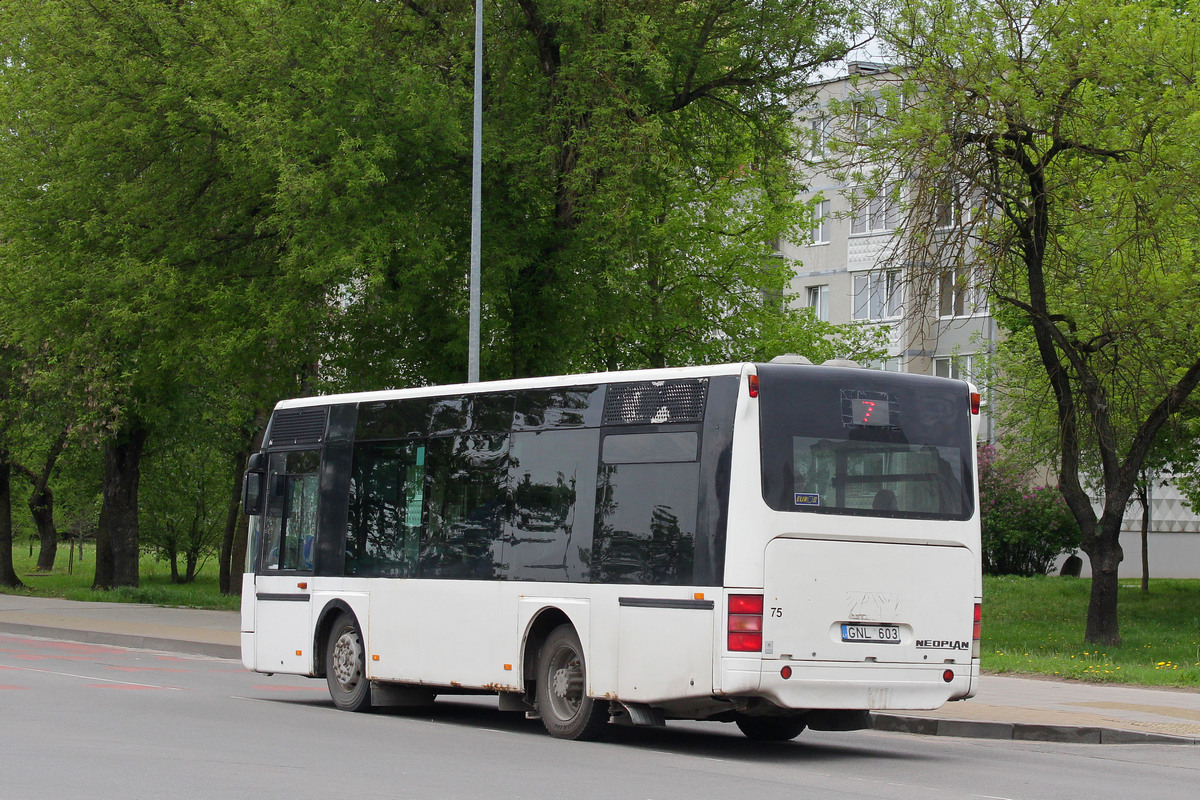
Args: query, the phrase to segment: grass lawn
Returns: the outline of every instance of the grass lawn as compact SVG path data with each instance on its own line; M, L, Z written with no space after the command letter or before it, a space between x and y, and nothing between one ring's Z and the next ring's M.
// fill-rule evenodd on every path
M1003 673L1032 673L1097 682L1112 682L1155 686L1200 687L1200 580L1151 580L1149 594L1141 593L1139 580L1122 580L1118 608L1122 646L1113 648L1086 645L1083 641L1090 580L1049 576L1040 578L984 577L983 599L982 666L987 671Z
M35 573L37 557L36 544L31 555L27 544L21 543L14 547L13 558L17 574L28 588L28 593L41 596L63 597L71 600L137 603L171 606L234 610L239 609L240 597L220 595L218 584L218 568L215 560L211 559L199 569L194 582L186 584L171 584L169 563L144 554L140 563L140 585L136 588L121 588L108 591L91 590L95 569L94 544L85 545L82 554L76 549L73 565L66 543L59 545L54 570L50 573Z

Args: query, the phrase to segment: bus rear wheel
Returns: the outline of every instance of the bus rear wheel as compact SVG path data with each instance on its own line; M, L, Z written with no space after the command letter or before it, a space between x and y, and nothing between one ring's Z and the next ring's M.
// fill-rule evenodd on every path
M330 631L325 650L325 673L330 694L336 706L340 709L351 711L362 711L371 709L370 686L365 667L365 652L362 635L357 622L352 616L343 613L335 622Z
M739 717L735 723L745 736L752 740L759 741L787 741L795 738L805 729L806 723L803 717L797 716L756 716L756 717Z
M537 707L545 728L555 738L582 740L600 738L608 723L608 702L587 696L587 681L585 660L579 638L572 626L564 624L552 630L546 639L539 653L536 689Z

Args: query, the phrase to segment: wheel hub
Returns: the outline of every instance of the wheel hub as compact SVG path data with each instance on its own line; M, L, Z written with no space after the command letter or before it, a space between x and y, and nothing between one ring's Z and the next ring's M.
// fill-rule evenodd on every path
M340 636L335 644L331 659L333 674L339 685L347 691L352 691L361 678L360 662L361 648L357 637L348 632Z

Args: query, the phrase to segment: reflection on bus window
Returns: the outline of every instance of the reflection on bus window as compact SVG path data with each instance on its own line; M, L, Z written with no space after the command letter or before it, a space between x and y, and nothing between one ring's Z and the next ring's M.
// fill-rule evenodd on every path
M798 436L793 438L794 494L806 498L816 496L817 500L800 500L828 508L849 509L887 513L948 516L960 516L963 510L962 480L955 467L963 462L960 449L951 447L915 446L864 441L834 441Z
M359 445L355 453L350 486L349 520L346 547L346 575L405 577L415 575L418 553L424 495L425 446L415 442L378 442Z
M262 566L268 570L312 571L314 549L317 527L319 451L294 451L273 456L269 486Z

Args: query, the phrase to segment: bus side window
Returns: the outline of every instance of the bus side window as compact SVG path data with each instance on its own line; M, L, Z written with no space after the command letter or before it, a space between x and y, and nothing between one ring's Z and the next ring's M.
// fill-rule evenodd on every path
M412 440L399 442L371 442L358 445L355 450L351 476L345 569L346 575L365 577L411 577L416 575L419 542L422 526L425 485L425 444Z
M297 571L311 571L313 567L313 552L317 529L318 484L319 450L271 454L268 484L266 527L260 571L292 570Z
M509 437L501 435L465 435L429 439L427 522L421 542L419 576L465 579L494 579L498 561L493 543L499 540L507 510L507 482L509 451Z
M691 583L693 578L699 485L698 434L693 430L609 435L604 438L597 490L596 519L592 555L591 581L643 584L678 585Z
M509 463L510 512L499 547L500 573L504 579L543 581L587 581L594 515L596 465L599 445L599 429L578 428L513 432Z

